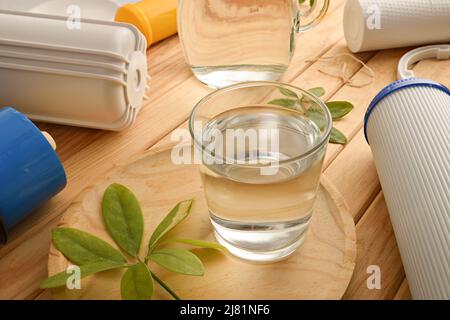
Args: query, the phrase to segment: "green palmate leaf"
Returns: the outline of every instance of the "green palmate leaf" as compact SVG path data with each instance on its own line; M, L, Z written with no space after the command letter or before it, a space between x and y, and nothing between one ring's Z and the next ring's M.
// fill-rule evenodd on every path
M147 266L143 263L137 263L129 268L124 274L121 281L121 296L123 300L147 300L151 299L154 290L153 281L151 274Z
M114 240L123 250L132 256L136 256L139 251L143 235L144 224L142 212L138 201L133 193L128 189L126 187L119 184L113 184L107 188L104 194L102 205L103 218L107 229Z
M195 247L212 249L219 250L227 251L227 249L223 246L215 242L203 241L203 240L183 239L170 239L166 241L162 244L176 243L180 243L190 245Z
M193 200L186 200L188 201L183 201L179 203L174 207L157 227L153 233L150 239L149 244L149 255L156 246L162 237L166 234L182 221L188 216L192 208Z
M340 144L345 145L347 142L347 140L344 134L337 129L333 127L331 131L330 139L330 143L336 144Z
M307 91L310 93L311 93L317 97L321 97L325 95L325 89L322 87L314 87L316 88L312 88Z
M327 106L332 114L333 120L337 120L342 118L346 115L353 110L354 106L349 102L345 101L332 101L334 102L330 102L326 103Z
M279 87L279 90L284 96L296 98L298 99L298 95L293 91L289 89L283 87Z
M52 230L52 239L55 247L71 261L76 264L80 265L97 262L108 261L119 263L124 263L127 261L120 252L104 241L94 236L80 230L69 228L60 228Z
M204 275L204 268L202 263L200 259L194 254L188 250L177 248L168 248L155 251L150 255L150 259L158 264L163 267L173 272L189 275L200 276Z
M298 100L286 99L276 99L269 102L268 103L268 104L281 106L284 107L294 109L298 102Z
M315 109L311 108L307 110L306 114L308 118L316 124L321 131L322 131L325 129L326 125L326 121L325 116L322 111Z
M80 279L92 275L96 273L120 268L126 266L126 263L122 263L110 261L103 261L97 262L87 264L80 266ZM74 276L73 272L64 271L57 274L45 280L40 284L40 288L44 289L55 288L68 285L67 284L68 279Z

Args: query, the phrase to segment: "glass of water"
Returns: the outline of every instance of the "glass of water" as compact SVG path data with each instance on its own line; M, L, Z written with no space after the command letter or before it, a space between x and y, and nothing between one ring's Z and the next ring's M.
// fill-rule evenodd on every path
M247 82L220 89L202 99L194 108L190 118L190 130L194 143L197 158L201 160L200 171L209 212L216 237L221 244L228 248L231 253L245 260L257 262L271 262L285 258L302 244L312 215L323 163L332 125L331 115L326 105L319 99L306 91L290 85L272 82Z

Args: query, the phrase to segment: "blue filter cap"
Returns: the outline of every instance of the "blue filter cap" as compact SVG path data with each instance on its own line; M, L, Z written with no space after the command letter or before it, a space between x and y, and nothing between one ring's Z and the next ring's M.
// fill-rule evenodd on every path
M34 211L62 190L67 184L65 171L59 158L48 141L37 127L25 116L11 107L0 109L0 242L5 243L10 230Z
M450 90L445 86L432 80L427 79L415 78L407 78L394 82L387 86L378 93L372 101L369 106L365 115L364 122L364 132L366 140L368 143L367 129L367 125L371 114L378 104L382 100L389 95L399 90L404 89L410 87L418 86L435 88L443 91L450 95Z

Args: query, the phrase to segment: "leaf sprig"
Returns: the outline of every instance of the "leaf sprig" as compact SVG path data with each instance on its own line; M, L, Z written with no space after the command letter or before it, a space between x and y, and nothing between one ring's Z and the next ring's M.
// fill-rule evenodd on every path
M99 272L122 268L127 269L122 277L120 286L122 300L148 300L153 296L154 290L153 279L175 299L181 298L150 269L150 262L154 263L170 271L186 275L199 276L204 275L204 266L200 259L188 249L165 247L170 244L179 243L201 248L207 248L219 250L227 250L217 243L200 240L186 239L167 239L166 234L188 217L193 205L193 200L188 200L178 203L158 225L151 236L148 245L147 253L143 259L139 256L141 244L144 232L144 220L140 205L135 195L125 186L118 184L112 184L105 191L102 203L102 215L106 229L121 250L120 251L101 239L83 231L71 228L60 228L52 230L52 240L56 248L69 260L80 267L80 277L84 278ZM65 286L71 274L64 271L43 281L39 287L46 289Z
M324 130L326 124L325 121L325 116L320 108L311 99L306 96L299 97L294 91L283 87L279 87L279 91L285 97L272 100L268 104L276 105L298 111L302 113L317 125L320 130ZM348 101L334 101L326 103L334 121L340 120L353 110L354 106ZM346 145L347 139L343 133L334 127L333 126L330 136L330 143ZM308 92L319 98L325 95L325 89L321 87L316 87L308 90Z

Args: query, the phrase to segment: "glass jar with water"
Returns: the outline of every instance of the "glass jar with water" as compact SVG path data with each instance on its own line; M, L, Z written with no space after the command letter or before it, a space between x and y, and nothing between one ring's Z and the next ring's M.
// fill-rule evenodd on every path
M309 29L323 18L329 6L329 0L179 0L178 15L178 29L186 60L196 77L202 82L214 88L218 88L245 81L277 81L287 69L295 49L296 33Z

